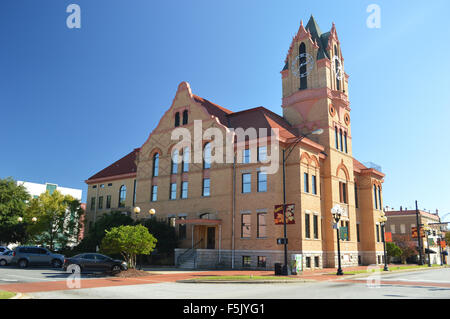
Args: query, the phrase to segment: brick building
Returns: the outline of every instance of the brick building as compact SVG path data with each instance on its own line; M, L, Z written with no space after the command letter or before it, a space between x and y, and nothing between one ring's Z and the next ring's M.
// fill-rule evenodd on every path
M344 71L344 61L335 25L327 32L322 34L313 16L305 27L302 22L290 46L281 75L282 81L282 116L262 107L235 112L194 94L186 81L180 84L171 105L143 145L87 180L88 188L87 222L91 223L102 214L112 210L122 210L132 215L133 207L141 207L140 217L149 218L149 209L155 209L157 218L166 220L177 229L181 241L180 248L176 250L176 263L180 255L192 257L182 259L183 263L197 267L260 268L273 268L274 263L284 261L284 247L277 244L277 238L283 237L283 226L274 223L274 206L283 203L283 173L280 159L275 173L264 173L266 156L282 158L284 149L290 155L286 162L286 202L295 205L293 217L296 223L287 225L288 254L302 254L304 268L337 267L336 231L333 227L331 208L338 203L347 213L347 217L339 223L348 235L341 243L341 257L343 266L378 263L383 253L383 245L377 234L382 206L382 186L384 175L380 170L363 165L352 156L352 134L351 130L348 76ZM210 128L218 129L225 135L232 130L256 128L258 136L233 143L231 161L208 161L217 155L216 136L207 136ZM178 128L186 128L194 138L192 144L182 149L175 148L178 141L171 138L172 133ZM263 144L264 136L258 133L261 128L280 133L276 136L270 135ZM300 137L318 129L323 129L323 135L313 135L298 142ZM202 133L196 140L195 123L201 123ZM203 160L199 162L192 161L199 151ZM184 160L177 164L176 158Z

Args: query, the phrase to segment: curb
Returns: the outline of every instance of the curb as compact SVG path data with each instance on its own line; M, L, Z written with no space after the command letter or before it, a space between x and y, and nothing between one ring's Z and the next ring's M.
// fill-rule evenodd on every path
M203 280L189 279L187 280L180 280L175 282L180 283L196 283L217 284L263 284L294 283L299 283L316 282L315 280L301 279L279 280L251 280L247 281L229 280Z
M15 299L31 299L31 297L25 294L18 292L20 293L18 293L13 297L9 298L10 300Z
M385 275L398 273L402 273L420 271L436 270L450 268L448 267L431 267L427 268L417 268L400 270L396 270L390 271L392 270L387 271L383 271L380 267L380 271L375 273L382 275ZM361 277L362 278L373 275L375 272L366 273L350 275L346 278L345 279L353 278L357 278Z

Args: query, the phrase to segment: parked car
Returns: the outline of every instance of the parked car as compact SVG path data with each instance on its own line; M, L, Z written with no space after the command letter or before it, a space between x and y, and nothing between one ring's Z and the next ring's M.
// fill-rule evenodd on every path
M0 246L0 255L5 252L7 251L11 251L10 250L8 247L4 246Z
M110 271L117 272L123 270L127 270L127 263L121 260L117 260L107 256L101 254L93 253L83 253L70 258L65 259L63 267L65 271L71 265L77 265L80 267L80 271L88 270L95 271Z
M59 254L55 254L47 249L42 247L26 246L19 246L14 250L12 259L10 264L17 264L21 268L25 268L31 265L42 265L51 266L55 268L61 268L64 263L64 256Z
M13 257L13 251L8 250L0 254L0 266L5 266L11 263L11 261Z

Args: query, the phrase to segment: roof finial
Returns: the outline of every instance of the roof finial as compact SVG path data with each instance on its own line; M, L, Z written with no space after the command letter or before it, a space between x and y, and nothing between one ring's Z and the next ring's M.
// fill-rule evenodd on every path
M302 28L303 24L303 20L301 19L300 25Z

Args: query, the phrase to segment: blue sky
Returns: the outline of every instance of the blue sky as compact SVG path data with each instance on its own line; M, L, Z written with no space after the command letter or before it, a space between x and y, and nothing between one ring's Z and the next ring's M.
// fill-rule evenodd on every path
M0 79L1 137L0 176L35 182L53 182L62 186L86 189L84 180L145 142L148 136L172 101L178 84L182 81L189 81L194 93L235 111L262 105L281 115L281 70L292 37L298 29L301 18L306 23L312 13L324 33L335 22L345 61L346 72L350 75L349 91L352 110L353 156L362 162L372 161L381 166L386 176L384 187L384 205L413 208L416 198L422 208L450 214L450 171L447 166L450 155L449 139L450 95L449 22L450 2L446 0L414 1L260 1L219 1L69 0L5 0L0 2ZM71 2L81 6L81 29L68 29L66 25L66 8ZM371 29L366 26L367 6L374 3L381 7L381 29Z

